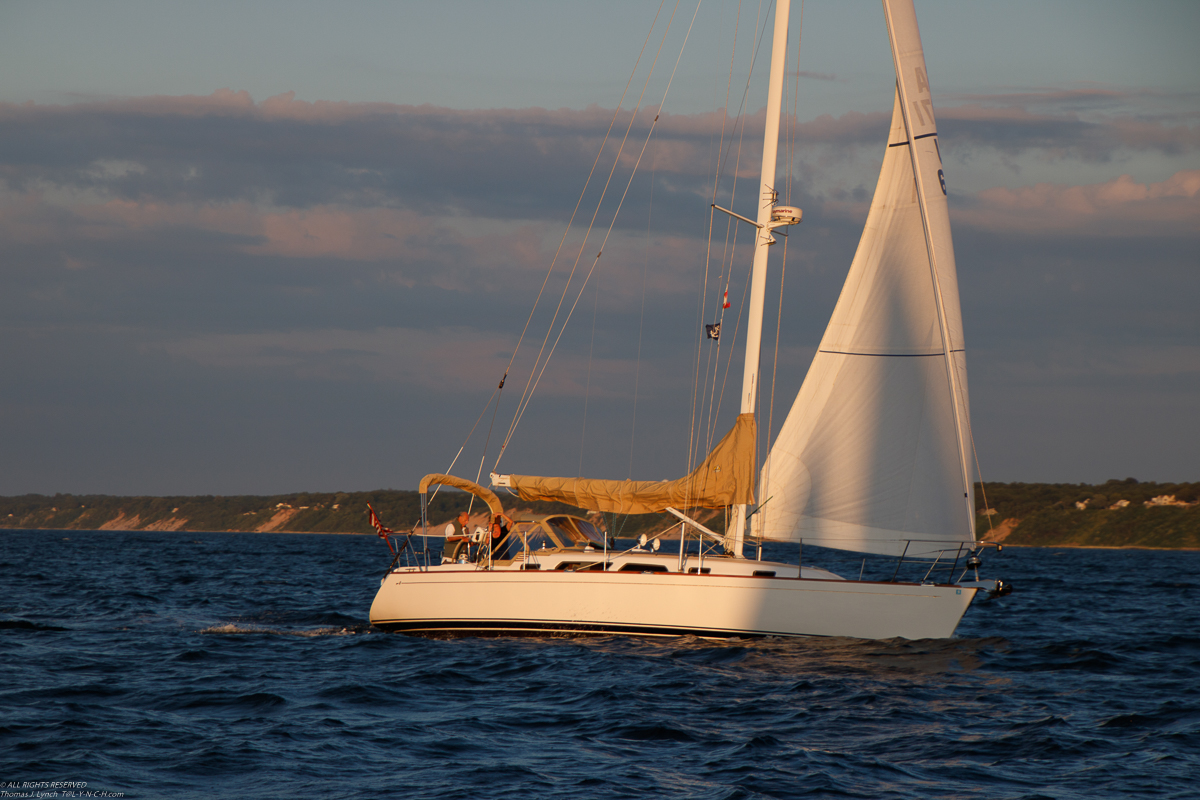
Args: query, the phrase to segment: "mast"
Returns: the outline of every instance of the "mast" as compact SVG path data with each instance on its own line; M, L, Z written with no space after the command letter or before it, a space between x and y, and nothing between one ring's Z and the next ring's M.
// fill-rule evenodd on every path
M767 101L757 220L758 225L753 260L743 380L739 413L755 413L759 378L760 355L768 253L768 248L775 241L769 232L776 195L773 184L775 180L784 71L786 62L790 0L777 0ZM741 558L745 533L747 505L734 505L730 527L726 533L726 550Z

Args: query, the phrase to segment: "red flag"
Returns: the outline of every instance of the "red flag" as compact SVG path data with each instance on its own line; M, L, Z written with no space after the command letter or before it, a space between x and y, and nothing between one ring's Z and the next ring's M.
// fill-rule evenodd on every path
M392 545L389 535L394 533L394 531L383 526L372 506L368 502L369 516L369 522L375 529L380 537L384 539L391 551L395 554L395 550Z
M728 291L726 290L723 297L723 309L727 309L731 307L731 305L728 299Z
M383 526L372 506L368 502L369 516L369 520L371 525L377 532L380 537L386 539L388 535L393 534L394 531Z

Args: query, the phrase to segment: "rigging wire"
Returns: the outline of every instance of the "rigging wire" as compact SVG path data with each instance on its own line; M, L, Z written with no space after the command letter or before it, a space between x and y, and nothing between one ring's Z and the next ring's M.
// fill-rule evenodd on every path
M547 333L538 356L534 363L525 391L520 400L507 434L493 469L497 468L508 444L513 436L522 416L530 401L556 347L572 314L568 313L559 330L559 334L550 350L543 361L542 356L553 332L559 314L565 301L579 263L598 214L617 167L620 162L620 158L633 126L637 118L637 113L640 108L651 78L654 73L658 60L674 19L678 6L678 0L669 19L661 41L652 63L637 103L632 111L629 124L615 157L607 180L597 203L583 241L577 254L570 273L554 315L547 329ZM578 299L587 283L586 277L583 286L580 290L580 294L574 303L578 304ZM603 245L596 258L598 260L603 251ZM573 312L575 305L572 305L571 311ZM593 261L592 270L596 267ZM539 362L542 366L539 372ZM656 113L655 124L658 118ZM654 129L652 125L651 134ZM587 273L590 277L591 271ZM602 146L601 153L604 151ZM609 231L611 232L611 225ZM598 153L597 162L599 157Z
M513 353L500 384L502 388L531 323L543 293L560 255L591 181L619 115L626 96L642 59L666 0L660 0L659 6L625 87L619 100L581 192L547 272ZM525 401L530 389L530 382L541 358L541 350L535 362L518 407ZM497 458L497 466L512 436L514 428L510 427ZM543 340L542 350L544 351L546 339Z
M682 44L673 69L658 106L659 111L655 116L648 131L637 159L634 164L629 178L614 213L596 256L583 281L579 291L559 330L558 334L545 359L533 387L535 391L549 363L583 293L601 257L614 228L621 209L640 166L653 135L656 130L662 108L665 102L678 69L682 54L694 25L700 4L698 2ZM521 407L516 416L513 423L513 431L528 405L527 400L525 406ZM619 160L620 152L618 152L613 168L615 172L616 165ZM598 204L596 214L600 209ZM634 121L631 120L630 129ZM672 21L675 16L672 12ZM664 44L666 36L664 32ZM656 54L655 64L658 58ZM660 53L662 45L660 44ZM628 139L628 130L626 136Z
M585 387L583 417L581 428L581 437L579 463L577 477L583 477L583 463L586 441L586 431L588 407L588 402L590 398L590 382L592 371L597 314L598 314L599 280L594 288L594 299L593 316L586 382Z
M637 404L640 381L640 369L645 317L646 295L646 287L651 253L652 231L652 215L656 166L656 160L652 158L649 206L647 214L647 222L646 245L641 293L641 304L637 353L635 365L635 377L630 442L629 466L627 478L632 480L634 454L636 438Z
M494 399L496 404L476 479L481 477L492 430L499 407L499 396L502 392L510 370L527 332L549 279L555 268L557 261L583 199L620 111L622 105L654 28L666 0L660 0L659 8L616 108L598 152L553 258L545 276L524 327L497 388L492 395L447 469L445 473L450 474L455 464L473 435L475 429ZM442 485L438 485L431 499L440 491ZM501 449L502 454L507 443L507 438ZM473 506L473 495L468 510Z
M738 132L736 155L734 162L733 183L730 203L735 198L740 169L740 159L746 124L745 110L754 69L767 28L766 18L774 2L768 4L765 15L761 1L755 25L756 37L737 117ZM711 450L715 427L719 412L719 403L715 410L712 395L715 391L716 373L719 367L721 345L718 337L716 351L713 355L711 347L709 362L713 370L713 385L708 384L708 366L705 370L704 388L709 389L707 402L703 399L704 393L700 394L699 407L700 427L704 429L703 444L706 453ZM736 223L731 220L727 222L725 245L725 252L722 257L722 275L725 280L725 293L729 289L735 256L738 231ZM719 159L714 184L713 204L717 196L720 178L724 165L728 163L734 141L732 136L725 150ZM698 449L701 445L693 432L693 442L689 447L689 473L699 456ZM731 364L735 348L731 346L727 358ZM718 321L723 325L725 310L722 306L721 314ZM703 422L705 406L708 410L708 423ZM708 267L706 262L705 286L707 286ZM740 313L737 323L740 327ZM733 60L731 55L731 74ZM712 227L710 223L710 241ZM700 361L697 355L697 366ZM737 330L735 327L735 342ZM699 385L698 378L695 385Z
M503 389L505 379L503 376L495 392L496 401L485 442L475 480L477 484L480 482L488 448L499 408L499 396Z
M711 361L713 372L708 401L708 421L705 427L705 453L711 450L729 373L732 366L742 316L740 312L736 316L734 335L726 356L725 369L720 394L716 393L716 376L720 368L720 339L715 354ZM754 67L768 26L767 21L772 3L768 4L765 15L760 1L759 15L756 21L756 44L751 60L740 106L736 156L734 161L733 180L730 201L732 205L735 198L747 119L745 112ZM725 282L723 298L727 296L731 283L740 228L731 217L727 223L726 238L722 266ZM750 285L751 271L747 270L743 293L739 306L739 311L744 308ZM725 311L723 302L719 321L723 325ZM734 145L731 137L730 148Z
M739 0L735 17L734 33L731 49L730 63L722 115L720 134L717 151L717 158L710 209L705 263L700 296L699 325L705 325L707 317L705 311L707 299L709 277L711 269L713 222L715 217L715 206L720 183L721 168L725 146L725 131L729 118L728 110L737 50L737 42L740 29L740 17L742 5ZM702 395L699 384L701 353L703 349L708 349L710 364L713 357L713 348L704 348L704 341L702 338L697 346L693 375L691 406L691 415L687 461L687 474L691 474L695 444L696 418ZM716 348L719 354L720 343L718 335ZM703 370L707 380L708 366ZM728 220L726 238L728 242ZM724 268L724 259L722 259L722 272Z
M979 483L984 503L985 515L988 520L989 535L994 530L992 518L994 510L989 505L986 495L986 490L979 461L973 434L973 429L968 416L967 425L967 433L971 446L976 466L977 475L979 476Z
M742 315L738 314L735 326L734 337L726 363L725 371L722 381L721 392L716 395L716 408L714 418L719 415L726 387L729 374L733 361L732 357L740 329L740 323L742 319ZM741 303L744 304L749 293L750 284L752 272L748 269L742 297Z
M460 456L469 442L476 428L494 399L496 399L502 385L504 385L502 380L501 386L494 390L492 394L484 408L472 427L466 438L448 467L445 474L449 474ZM436 497L442 487L439 483L430 498L430 501ZM473 504L473 495L471 502Z
M643 338L646 300L646 287L651 254L653 197L655 185L657 149L651 160L650 194L647 218L646 245L644 255L643 274L637 355L635 363L635 377L631 427L629 461L627 479L632 479L636 439L637 403L639 392L641 357ZM608 516L609 531L616 537L624 527L631 515L626 513L618 523L618 513L612 512Z
M771 382L771 390L769 398L768 424L766 434L766 441L768 446L764 460L763 476L770 475L766 468L770 461L771 451L769 447L773 430L773 418L778 362L780 334L782 326L783 293L787 262L788 250L788 241L785 237L780 272L779 298ZM769 497L769 490L768 479L764 479L763 484L760 488L760 497Z

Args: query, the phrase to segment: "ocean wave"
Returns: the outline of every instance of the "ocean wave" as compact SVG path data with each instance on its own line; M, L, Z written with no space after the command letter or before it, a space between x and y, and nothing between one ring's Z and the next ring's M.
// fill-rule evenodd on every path
M311 629L282 629L236 623L224 623L200 629L197 633L206 634L233 635L265 635L301 637L349 636L365 632L369 626L362 626L358 628L346 627L327 627Z
M64 627L53 625L32 622L27 620L15 619L17 620L0 620L0 630L19 630L42 631L66 631L70 629Z
M464 637L445 640L376 633L365 621L383 564L372 538L205 535L205 559L179 555L193 546L171 534L74 534L69 547L45 548L46 533L8 533L0 579L0 629L7 657L0 661L0 772L22 779L60 776L131 797L526 798L571 800L846 797L916 800L927 798L1190 798L1200 762L1200 607L1169 580L1154 588L1164 564L1189 575L1200 554L1065 551L1060 557L1014 548L1004 573L1020 579L1021 593L967 612L958 637L936 640L767 639L720 642L699 639ZM1129 576L1101 597L1087 590L1098 573Z

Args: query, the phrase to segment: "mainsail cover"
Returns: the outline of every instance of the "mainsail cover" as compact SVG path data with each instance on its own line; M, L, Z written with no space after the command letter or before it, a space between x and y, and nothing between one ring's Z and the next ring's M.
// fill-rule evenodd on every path
M892 27L899 79L910 101L910 134L906 129L898 86L886 154L863 234L845 284L811 367L764 465L759 487L764 506L754 521L753 534L772 541L797 541L853 551L921 557L974 540L965 358L960 306L944 184L923 56L910 3L895 2L912 20ZM926 187L924 224L918 202L911 147Z
M510 485L524 501L558 501L589 510L625 514L659 513L668 507L691 508L718 508L738 503L752 504L754 495L756 428L755 415L747 413L739 416L730 432L714 447L700 467L684 478L672 481L632 481L514 475L507 476Z

